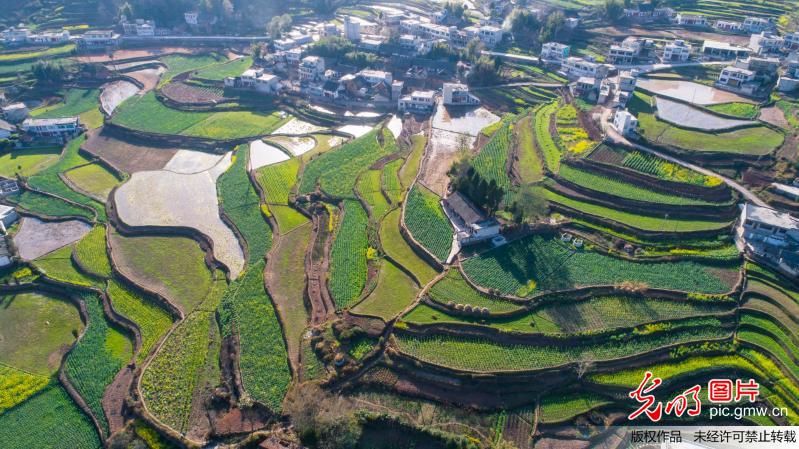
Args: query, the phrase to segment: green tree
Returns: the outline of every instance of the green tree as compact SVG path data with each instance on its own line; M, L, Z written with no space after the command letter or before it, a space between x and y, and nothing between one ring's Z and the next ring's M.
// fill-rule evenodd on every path
M533 43L538 35L541 25L537 17L526 9L519 8L515 8L508 17L507 21L510 31L517 42L524 45Z
M617 22L623 17L624 13L624 5L618 0L606 0L603 9L604 15L607 19L613 23Z
M542 42L546 42L554 40L554 39L562 28L565 22L565 17L562 12L557 11L547 16L547 18L541 28L539 35L539 40Z
M538 188L528 185L524 185L516 193L514 202L511 208L514 218L517 223L532 223L547 216L549 212L549 203Z
M480 39L475 37L468 42L464 50L464 59L473 62L477 61L480 57L484 49L484 45Z

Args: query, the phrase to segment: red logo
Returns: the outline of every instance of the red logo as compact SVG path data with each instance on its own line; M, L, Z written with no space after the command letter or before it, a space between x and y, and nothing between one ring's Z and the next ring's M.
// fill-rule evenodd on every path
M665 408L663 403L656 400L655 395L651 393L662 384L662 379L654 377L651 371L646 371L643 379L636 389L627 395L642 405L628 416L628 420L633 420L644 414L653 422L659 422L665 414L681 417L685 414L692 417L700 415L702 408L702 402L700 397L701 385L696 385L686 390L666 403ZM723 403L738 402L747 397L753 403L759 395L759 384L753 379L743 383L739 378L735 381L733 390L733 381L729 379L713 379L708 382L708 398L711 403Z

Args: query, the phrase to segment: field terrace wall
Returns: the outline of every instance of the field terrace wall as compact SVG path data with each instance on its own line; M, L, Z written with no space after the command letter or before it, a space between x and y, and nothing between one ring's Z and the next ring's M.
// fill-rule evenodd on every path
M553 178L557 183L545 183L545 188L570 198L608 208L645 216L662 217L666 214L671 218L717 219L721 218L731 220L735 218L738 212L735 202L730 202L726 205L715 206L711 205L699 205L695 206L685 205L677 205L643 201L620 197L598 191L576 184L554 174Z
M722 183L711 187L659 179L622 166L611 165L594 160L588 161L576 158L564 158L561 163L580 169L611 177L655 191L668 194L678 194L682 196L714 202L723 202L732 200L732 192L726 184Z
M16 207L19 215L24 216L28 216L41 219L43 221L57 221L78 220L90 224L95 224L98 220L97 212L94 209L84 205L62 197L56 194L39 190L29 186L26 179L18 176L17 181L22 190L27 190L37 194L54 198L67 203L74 207L88 211L93 217L92 221L83 216L72 215L52 216L32 211L26 210L23 206L11 203L5 200L5 198L0 198L0 203Z

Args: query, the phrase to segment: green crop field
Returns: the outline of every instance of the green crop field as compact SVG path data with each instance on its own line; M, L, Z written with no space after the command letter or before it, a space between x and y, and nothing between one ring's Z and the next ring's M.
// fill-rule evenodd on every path
M89 320L87 327L81 338L66 359L65 370L68 379L88 405L94 415L108 434L108 425L102 405L103 394L121 368L132 359L133 349L131 341L111 324L105 317L101 298L95 294L84 294L80 296L85 305Z
M476 290L469 285L463 277L460 271L456 269L451 269L445 276L437 282L428 290L427 294L430 299L443 305L447 305L451 302L458 304L470 305L474 307L487 308L493 313L503 313L519 311L522 306L511 301L494 298L484 294Z
M255 171L255 176L264 193L265 201L268 204L275 204L284 205L288 204L289 196L291 189L297 181L297 178L300 165L300 159L296 158L295 158L276 164L265 166L260 168Z
M380 184L383 190L392 204L398 204L402 199L404 195L404 190L399 177L399 173L405 162L405 159L397 159L385 165L381 173L380 180Z
M83 328L78 309L72 304L61 298L37 293L22 293L17 295L0 297L0 326L3 337L0 341L0 369L5 365L38 376L48 376L57 370L61 359L59 352L64 345L71 345ZM0 409L9 407L0 405Z
M730 290L737 279L736 267L721 268L690 261L639 263L631 262L588 250L575 250L556 239L535 235L511 243L469 259L462 264L466 274L475 282L483 287L495 289L505 294L518 293L528 294L536 292L570 289L579 286L618 284L627 281L644 284L650 287L713 294L723 293ZM529 288L532 280L535 288Z
M621 164L625 167L669 181L679 182L697 185L708 186L714 186L718 185L722 182L720 178L707 176L649 154L634 151L625 154Z
M278 225L278 229L281 234L285 234L310 221L305 216L290 206L274 205L270 205L269 210L276 220Z
M365 135L346 144L335 150L323 154L311 160L305 168L299 188L299 194L312 193L318 182L323 191L329 195L339 198L354 198L353 191L358 175L383 156L389 154L388 150L397 148L393 146L381 147L377 140L377 131L373 130Z
M381 190L381 171L377 170L367 170L360 175L357 184L357 189L362 199L368 204L370 215L374 221L379 221L388 211L390 206L385 196Z
M733 102L731 103L727 103L704 106L709 110L720 113L745 119L753 119L758 115L759 109L757 105L749 103Z
M543 397L539 402L540 409L539 414L541 423L554 423L563 422L594 409L612 403L609 399L593 393L573 393L564 395L555 393Z
M472 164L481 177L487 181L494 181L505 192L509 191L510 187L510 180L508 174L508 165L509 147L512 130L512 124L503 122L503 124L493 135L490 140L473 160Z
M113 188L123 182L116 175L107 169L101 163L94 163L86 165L80 166L67 171L63 174L79 189L102 199L105 201Z
M247 173L247 165L249 149L249 145L243 145L238 148L233 165L223 174L219 178L217 182L218 193L222 209L234 224L243 237L248 250L248 262L252 263L265 257L271 246L272 240L272 231L262 214L260 207L260 199Z
M58 160L61 150L60 148L51 148L16 149L0 155L0 176L8 178L13 178L17 174L24 176L31 176L53 164Z
M640 230L658 232L674 232L717 231L721 232L730 225L730 221L714 221L702 219L684 219L666 218L665 213L663 218L638 215L584 202L567 197L549 190L545 189L543 194L550 201L571 208L580 212L608 219Z
M181 73L203 69L210 69L228 61L224 56L216 53L209 53L211 54L187 55L176 54L164 56L161 60L167 67L167 72L162 77L162 85Z
M427 142L427 138L422 134L411 136L412 147L406 162L400 170L399 174L400 181L404 189L409 189L413 183L419 169Z
M7 449L59 449L67 447L71 449L99 449L103 447L92 422L83 413L60 385L53 383L28 401L0 416L0 447Z
M270 298L264 290L263 278L264 262L261 261L250 266L240 280L233 283L225 293L219 311L221 324L226 336L233 332L237 333L240 346L239 366L245 391L255 400L267 406L275 412L279 412L291 378L282 330Z
M597 296L589 299L577 301L566 298L557 298L527 313L516 314L511 318L462 317L439 311L427 305L421 305L404 317L406 321L418 324L452 323L457 324L468 323L489 326L495 329L506 332L543 334L556 336L560 335L591 334L641 326L642 331L647 329L647 324L662 321L683 319L706 315L715 316L732 312L731 303L701 303L652 298L617 296ZM475 307L484 307L468 302L463 298L458 303ZM653 324L655 328L665 324Z
M442 207L439 203L440 199L436 194L420 185L415 185L408 194L405 212L405 224L415 240L437 257L441 261L446 261L451 248L453 231L448 219L444 213Z
M59 161L55 164L41 171L37 174L28 178L28 183L32 188L51 193L91 208L95 211L99 220L106 221L105 205L87 196L70 189L59 176L60 173L79 165L90 162L78 153L79 149L86 139L85 134L70 141L66 146Z
M366 299L354 308L353 312L367 315L378 316L387 322L407 307L414 301L418 288L414 280L388 260L384 260L381 266L376 287Z
M270 133L289 120L289 118L282 118L277 111L268 113L245 111L203 112L187 112L169 108L158 101L153 91L141 96L135 96L127 100L116 109L112 122L136 130L164 134L170 134L217 139L228 139L264 135Z
M367 232L368 216L359 202L355 200L344 200L344 216L342 220L331 249L329 287L332 296L338 308L344 308L352 304L360 295L365 285L367 274L366 260L368 243Z
M108 283L107 292L114 310L137 324L141 334L142 344L136 359L137 363L142 363L157 342L169 329L172 325L172 318L163 308L152 300L132 290L113 280Z
M488 340L440 335L414 336L399 334L394 335L401 351L427 362L456 369L483 373L492 372L545 369L583 360L590 361L609 360L648 352L663 346L711 339L724 338L730 334L729 330L720 327L709 319L701 325L691 328L680 329L640 336L633 336L574 346L557 346L510 344L501 344Z
M534 138L534 126L533 115L522 118L515 126L517 151L518 162L517 167L522 182L529 183L540 181L543 177L543 163L535 145Z
M51 279L76 285L86 287L102 285L99 281L81 272L78 266L73 262L72 257L73 249L75 245L73 244L61 248L45 255L33 261L33 265L39 270L43 272L45 276Z
M88 210L74 205L54 197L30 191L23 191L20 195L5 197L6 201L32 213L53 217L62 217L73 216L82 217L88 220L92 220L95 215Z
M0 54L0 64L10 64L17 63L22 61L37 60L44 58L56 56L61 56L71 54L75 49L75 44L68 44L62 46L46 48L41 50L25 51Z
M400 233L400 227L401 209L395 209L386 215L381 224L379 234L381 245L384 252L395 260L414 275L423 286L435 277L437 273L430 265L418 256L408 244Z
M534 127L535 143L543 155L546 166L550 172L557 173L560 165L561 152L550 132L550 125L553 114L556 113L558 106L557 102L552 102L536 110L533 121Z
M205 255L196 242L188 238L182 237L141 236L133 237L124 237L118 234L111 234L111 240L115 262L122 266L122 271L136 281L163 290L165 296L187 314L204 300L212 285L212 276L204 262Z
M197 71L194 75L195 78L220 81L227 77L233 77L241 75L246 70L252 66L252 57L243 57L231 61L219 63L209 66Z
M7 410L23 402L36 393L40 391L49 384L50 380L48 376L34 374L0 363L0 416Z
M212 342L216 324L214 317L214 312L225 289L225 282L219 280L208 293L202 304L185 318L169 336L143 373L140 387L143 399L149 411L169 426L182 432L186 432L194 393L196 388L200 387L201 372L206 365L209 349L214 346Z
M56 118L63 117L78 116L93 109L99 109L99 105L100 89L88 89L72 88L61 93L63 101L52 105L32 110L30 116L38 118Z
M75 245L74 256L80 262L81 266L94 275L107 278L112 276L112 268L109 260L107 256L106 245L106 227L103 225L97 225Z
M612 177L563 164L560 169L559 176L566 180L583 187L600 192L624 198L655 203L674 205L703 206L711 206L719 204L682 196L663 193L647 189L621 180L617 177Z

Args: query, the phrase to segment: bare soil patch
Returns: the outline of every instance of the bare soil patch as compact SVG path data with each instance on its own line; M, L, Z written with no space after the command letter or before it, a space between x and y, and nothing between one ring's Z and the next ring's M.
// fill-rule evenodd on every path
M79 240L90 231L91 226L83 221L71 220L56 222L47 222L31 217L24 217L21 222L19 231L13 239L21 257L26 260L32 260L56 250Z
M709 86L688 81L639 78L637 85L652 92L657 92L659 95L674 98L698 105L707 105L736 102L753 103L753 100L738 95L734 93L714 88Z
M168 98L176 102L189 104L196 103L211 103L221 101L224 97L220 91L216 89L199 87L179 82L172 82L161 88L160 92Z
M108 421L111 435L125 427L125 400L135 378L135 371L129 366L125 366L117 375L114 380L107 388L104 394L102 402L102 406Z
M135 58L143 58L151 56L160 56L165 54L174 53L193 54L195 50L185 47L158 47L160 48L140 49L122 49L114 51L110 56L106 53L102 54L75 57L74 59L80 62L88 63L107 62L123 60Z
M475 144L476 139L472 136L452 132L434 128L431 133L427 154L422 166L419 179L429 188L436 193L441 196L445 195L449 183L449 179L447 173L458 156L459 149L462 139L470 147Z
M102 88L102 92L100 96L100 100L101 106L106 113L110 115L116 108L120 104L137 93L139 89L136 85L130 82L120 80L107 84Z
M157 87L161 74L166 70L162 67L145 69L127 73L126 75L138 81L144 85L141 91L142 94L150 91Z
M764 108L760 110L759 118L763 121L785 129L789 128L789 124L785 116L783 110L777 107L773 106L772 107Z
M102 158L117 169L129 173L150 170L157 170L162 168L171 160L179 149L173 148L160 148L119 140L101 129L89 130L89 138L81 147L90 153Z

